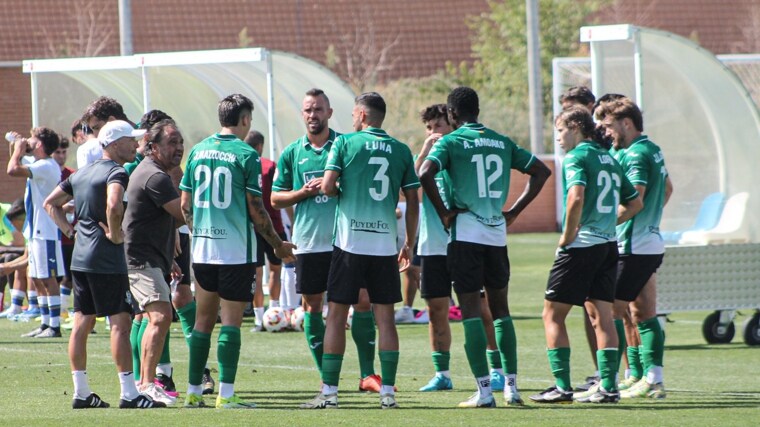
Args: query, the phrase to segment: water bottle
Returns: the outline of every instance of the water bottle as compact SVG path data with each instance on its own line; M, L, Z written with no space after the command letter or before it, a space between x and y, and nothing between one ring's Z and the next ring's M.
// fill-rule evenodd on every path
M5 134L5 138L10 144L14 143L16 139L14 136L12 131L10 131Z

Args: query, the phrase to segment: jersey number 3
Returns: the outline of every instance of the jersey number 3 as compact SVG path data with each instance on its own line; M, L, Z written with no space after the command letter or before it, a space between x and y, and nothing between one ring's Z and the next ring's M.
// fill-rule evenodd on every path
M388 159L381 157L371 157L367 163L371 165L379 165L378 169L373 179L373 182L379 182L380 186L379 192L374 184L369 190L369 193L372 198L377 201L382 201L387 197L390 183L387 175L387 171L389 166Z

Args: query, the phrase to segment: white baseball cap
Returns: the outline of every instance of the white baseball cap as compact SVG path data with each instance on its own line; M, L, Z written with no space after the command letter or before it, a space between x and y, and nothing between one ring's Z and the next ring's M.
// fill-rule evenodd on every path
M125 137L140 138L147 132L143 129L134 129L130 123L122 120L114 120L106 123L100 130L98 136L98 140L101 146L104 148L119 139Z

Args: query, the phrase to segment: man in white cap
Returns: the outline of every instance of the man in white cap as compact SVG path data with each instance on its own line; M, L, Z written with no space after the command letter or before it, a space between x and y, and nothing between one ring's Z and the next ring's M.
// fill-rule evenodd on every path
M150 397L140 394L136 388L133 374L129 338L131 323L131 300L121 224L124 212L123 199L128 177L122 165L134 158L137 146L136 138L144 134L145 130L135 130L128 122L117 120L106 123L100 131L98 139L103 149L103 157L87 165L61 183L45 201L45 208L63 233L70 237L74 237L75 229L67 221L62 207L74 197L77 217L75 246L71 265L74 290L74 326L69 342L69 355L74 385L73 409L109 407L107 403L90 390L86 374L86 342L97 316L109 316L111 323L111 352L116 364L121 387L120 408L148 408L165 407L164 403L153 401Z

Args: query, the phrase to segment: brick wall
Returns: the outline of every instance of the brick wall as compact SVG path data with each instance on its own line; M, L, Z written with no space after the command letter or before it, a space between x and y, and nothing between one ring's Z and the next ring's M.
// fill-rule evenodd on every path
M29 75L22 74L20 65L16 67L0 67L0 131L3 139L0 143L0 192L0 202L10 202L16 198L23 196L24 190L24 180L8 176L5 172L9 159L8 143L4 138L5 133L10 130L14 130L27 136L32 124L31 115L31 92Z
M548 179L541 192L509 228L509 233L541 232L556 231L556 201L555 196L556 186L555 167L552 155L545 155L539 157L552 171L552 176ZM514 202L522 193L530 176L513 170L511 175L510 192L507 201L506 206L511 206Z

